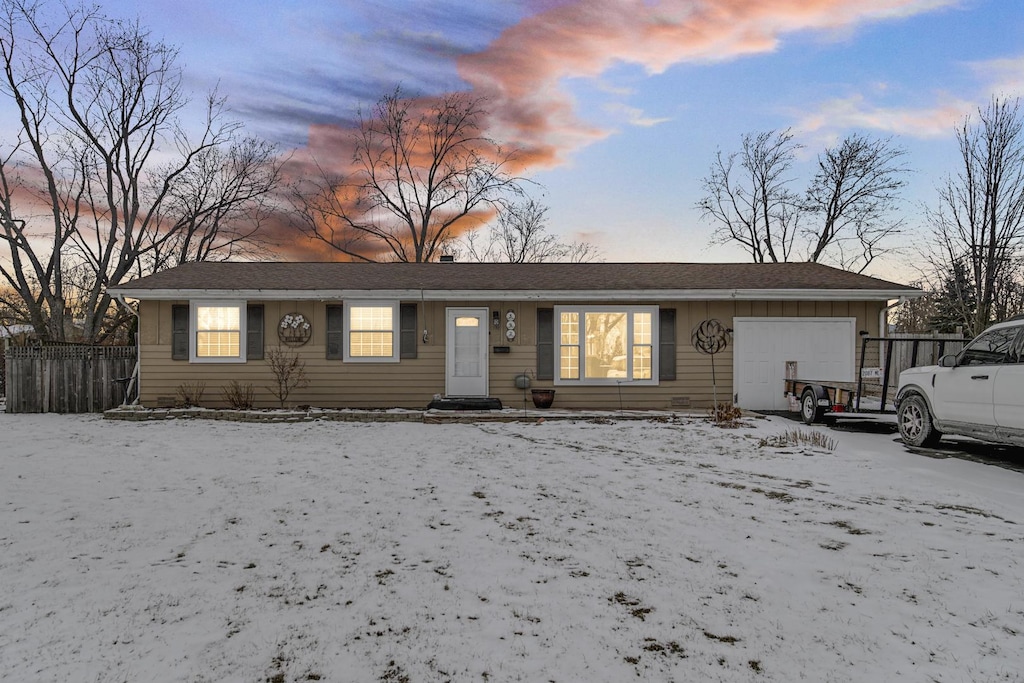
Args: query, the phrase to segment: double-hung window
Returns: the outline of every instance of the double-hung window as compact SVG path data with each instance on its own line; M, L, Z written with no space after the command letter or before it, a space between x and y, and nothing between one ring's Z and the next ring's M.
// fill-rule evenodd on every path
M190 318L189 357L191 362L246 362L246 301L193 301L190 305Z
M399 302L357 302L345 302L344 311L345 325L344 362L399 362Z
M562 306L554 308L555 340L557 347L555 354L555 384L614 384L621 383L658 384L658 354L654 353L658 346L658 308L654 306L631 306L623 307L601 306Z

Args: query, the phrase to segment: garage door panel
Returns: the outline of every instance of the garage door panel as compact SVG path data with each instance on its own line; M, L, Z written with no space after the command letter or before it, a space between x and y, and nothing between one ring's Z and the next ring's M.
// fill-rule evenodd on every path
M856 319L849 318L734 318L734 390L737 395L737 405L748 409L783 410L789 407L783 391L786 361L797 361L799 378L816 380L849 382L854 380L855 333Z

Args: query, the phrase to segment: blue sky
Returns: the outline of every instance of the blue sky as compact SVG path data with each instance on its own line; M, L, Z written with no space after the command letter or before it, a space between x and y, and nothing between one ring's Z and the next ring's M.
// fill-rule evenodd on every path
M216 84L249 130L277 141L285 150L305 148L310 125L349 127L358 104L368 105L400 83L407 93L429 96L462 89L487 97L497 135L533 152L528 175L543 186L543 201L550 205L550 228L566 238L596 242L605 260L746 261L738 249L707 246L713 227L693 208L716 149L734 150L745 132L791 127L807 153L796 173L803 186L817 152L850 131L892 137L909 152L905 161L913 169L903 208L913 231L903 240L909 246L923 234L922 203L934 203L934 186L956 167L955 124L995 94L1015 96L1024 92L1024 3L1019 0L682 0L678 2L591 0L500 0L493 2L280 1L109 0L101 4L112 16L138 17L156 36L179 46L188 84L198 95ZM870 272L905 281L911 252L878 263Z

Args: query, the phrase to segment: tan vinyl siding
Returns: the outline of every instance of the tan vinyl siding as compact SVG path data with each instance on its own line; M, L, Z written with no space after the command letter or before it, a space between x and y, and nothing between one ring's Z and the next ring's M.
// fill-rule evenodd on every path
M441 325L436 336L429 322L430 340L425 346L420 340L417 359L402 359L400 363L350 363L326 359L326 304L339 302L311 302L249 301L265 305L265 348L269 350L278 345L277 326L282 317L289 313L302 313L312 324L312 338L301 347L286 347L296 352L304 362L309 386L295 390L286 402L290 406L387 408L392 407L424 408L434 393L444 393L444 362L443 305L441 309ZM254 385L257 408L277 407L278 402L268 389L274 379L266 361L250 361L244 364L194 363L171 360L170 345L171 304L188 302L143 302L141 329L141 403L147 407L173 402L178 386L187 382L204 382L206 386L202 404L206 407L221 407L226 405L221 391L233 380ZM424 326L422 311L418 325Z
M294 349L305 362L309 386L295 391L287 402L292 406L383 408L424 408L434 395L445 393L445 308L450 307L489 308L489 392L509 408L523 407L524 391L515 388L514 377L525 372L533 378L536 367L536 308L552 308L556 302L418 302L418 357L394 363L349 363L326 359L326 305L334 301L248 301L265 307L265 349L278 345L277 324L286 313L302 313L313 325L309 343ZM556 388L555 408L669 409L685 398L693 409L706 409L713 401L711 358L695 351L690 341L693 329L705 319L716 318L731 328L735 317L856 317L857 328L877 337L881 302L841 301L637 301L636 305L656 305L677 310L676 380L660 382L659 386L570 386L532 380L533 388ZM141 307L141 404L150 407L173 402L178 386L186 382L206 382L203 406L224 407L223 388L232 380L254 384L258 408L276 407L277 401L267 389L273 378L265 361L251 361L244 364L199 364L171 360L171 306L189 301L143 301ZM732 344L714 358L719 401L732 399ZM506 340L505 315L510 309L516 313L516 339ZM867 366L878 365L878 344L868 346ZM490 314L499 310L499 327L492 326ZM594 305L599 302L565 302L558 305ZM495 346L509 346L509 353L494 353ZM856 342L859 367L860 340ZM533 406L526 391L527 407ZM420 338L426 329L428 342Z
M712 406L715 392L712 377L711 357L698 352L691 344L692 331L704 320L715 318L731 329L734 317L856 317L858 330L867 330L871 336L878 336L878 316L883 306L880 302L812 301L773 302L759 301L724 301L650 302L638 301L638 305L655 304L663 308L675 308L677 312L677 378L673 381L661 381L658 386L631 386L627 385L577 386L532 380L532 388L552 388L556 390L555 407L610 409L667 409L680 404L679 399L687 399L691 408L702 409ZM500 398L507 407L523 406L524 391L515 389L514 378L525 369L535 370L535 324L537 307L553 308L555 302L521 303L516 319L524 322L517 340L519 347L513 345L509 355L491 354L490 395ZM733 349L731 344L714 358L714 373L719 401L732 401ZM558 302L559 305L594 305L594 302ZM871 363L873 348L877 359L877 344L868 347L868 364ZM860 343L857 339L855 364L859 364ZM527 391L527 406L531 405Z

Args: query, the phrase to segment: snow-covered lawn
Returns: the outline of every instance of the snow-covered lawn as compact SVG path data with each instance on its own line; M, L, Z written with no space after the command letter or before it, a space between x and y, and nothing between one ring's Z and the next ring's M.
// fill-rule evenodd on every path
M956 459L936 460L907 452L891 434L828 432L837 449L759 447L759 440L795 427L790 421L760 420L738 430L722 430L700 420L443 425L320 422L279 425L191 421L120 423L87 416L0 415L0 679L12 681L560 681L1020 681L1024 654L1024 473Z

